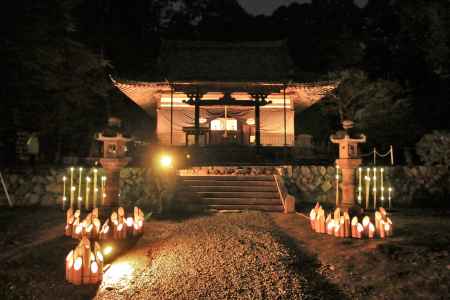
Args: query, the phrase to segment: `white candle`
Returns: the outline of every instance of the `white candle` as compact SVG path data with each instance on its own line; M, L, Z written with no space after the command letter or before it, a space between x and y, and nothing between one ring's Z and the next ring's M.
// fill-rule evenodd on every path
M361 205L362 203L362 169L360 166L359 171L359 177L358 194L358 204Z
M390 211L391 209L391 197L392 187L389 187L388 190L388 205Z
M366 180L366 204L366 209L370 208L369 207L369 203L370 189L370 168L367 168L367 174L365 178Z
M97 191L98 193L97 182L98 171L95 167L94 169L94 173L93 190L93 208L96 208L97 206Z
M78 193L78 208L81 209L82 203L81 190L82 178L82 174L83 168L81 167L80 166L79 170Z
M376 211L377 207L377 180L376 176L377 170L374 166L373 171L373 194L374 200L373 198L374 204L374 208Z
M103 207L104 203L106 196L105 190L106 176L102 176L101 181L101 187L102 201L102 205Z
M73 210L74 206L74 189L75 191L73 184L73 175L74 169L72 166L70 169L70 205Z
M339 167L340 166L336 165L336 207L340 206L339 205Z
M89 209L89 202L90 186L91 179L88 175L86 178L86 186L85 201L85 205L86 209Z
M380 180L381 186L381 205L383 208L384 202L384 177L383 179L384 175L384 170L382 167L380 171L381 172L381 176Z
M63 188L62 205L62 209L65 210L66 200L66 183L67 179L66 176L63 176Z

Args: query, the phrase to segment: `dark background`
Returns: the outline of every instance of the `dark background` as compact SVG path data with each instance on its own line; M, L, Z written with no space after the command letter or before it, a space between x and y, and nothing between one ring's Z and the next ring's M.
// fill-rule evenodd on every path
M295 79L301 82L338 78L342 72L363 72L369 81L392 82L399 86L411 107L411 112L392 121L388 128L374 126L371 144L384 146L393 144L402 149L412 148L422 135L436 129L449 130L449 53L450 3L444 0L371 0L363 7L357 6L350 0L317 0L302 4L295 3L277 8L271 15L252 15L245 11L237 0L194 0L190 1L154 0L132 0L124 1L102 0L53 0L31 1L18 0L10 3L8 9L2 9L1 43L2 71L0 132L3 151L9 159L13 158L16 136L19 131L37 131L40 135L43 158L52 161L69 154L84 156L89 154L94 133L103 127L109 115L121 116L130 131L140 139L151 140L155 122L112 86L108 76L134 80L150 80L156 76L158 51L162 39L217 40L229 41L286 39L296 67ZM335 113L326 113L319 107L313 107L297 118L296 133L312 133L317 141L325 141L329 134L339 128L339 120ZM388 133L395 126L397 134Z

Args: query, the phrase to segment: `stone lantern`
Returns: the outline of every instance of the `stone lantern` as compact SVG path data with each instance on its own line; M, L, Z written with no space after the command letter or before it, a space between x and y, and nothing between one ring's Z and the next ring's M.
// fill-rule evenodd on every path
M120 176L120 170L129 163L130 159L127 155L127 151L126 144L132 140L132 138L123 133L121 126L121 120L112 116L108 121L108 125L102 132L98 133L96 139L103 142L103 157L99 160L106 173L107 179L105 189L106 187L106 196L103 205L107 207L114 207L119 205L118 196L119 196Z
M339 145L339 157L336 161L337 166L342 170L342 184L341 182L342 196L339 205L340 208L346 211L350 210L361 210L355 202L355 177L356 169L361 165L362 161L359 154L358 147L358 143L366 143L366 136L362 134L352 134L353 122L346 120L342 124L345 131L340 131L330 137L331 142Z

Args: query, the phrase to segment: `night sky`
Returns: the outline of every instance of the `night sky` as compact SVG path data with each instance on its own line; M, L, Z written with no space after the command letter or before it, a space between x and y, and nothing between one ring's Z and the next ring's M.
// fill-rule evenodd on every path
M262 14L269 15L277 8L282 5L289 5L290 3L297 2L299 3L312 2L308 0L238 0L244 9L251 14L256 15ZM364 6L369 0L355 0L355 3L360 6Z

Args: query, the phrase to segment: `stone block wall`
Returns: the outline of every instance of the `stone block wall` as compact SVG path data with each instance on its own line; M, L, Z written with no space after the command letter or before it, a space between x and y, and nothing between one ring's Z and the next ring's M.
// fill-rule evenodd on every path
M14 170L4 170L2 173L6 183L10 197L15 206L57 206L61 207L61 202L63 190L63 183L62 179L64 175L69 176L67 169L61 168L51 168L49 169L41 169L35 172L28 170L12 171ZM171 205L170 201L175 189L175 173L159 172L154 170L141 168L125 168L121 171L120 204L124 206L132 206L136 205L148 208L154 211L159 211L167 208ZM8 205L7 199L1 185L0 186L0 205ZM78 173L76 170L73 182L78 183ZM69 183L66 186L66 192L67 198L69 191ZM99 174L103 174L103 170L99 168Z
M392 202L394 207L417 206L435 206L436 202L449 202L450 180L446 169L437 167L414 166L410 167L402 166L395 167L385 167L385 188L391 185L393 189ZM124 168L121 173L120 199L121 205L128 206L136 205L148 208L156 212L169 209L177 203L171 203L177 187L175 172L166 172L159 170L144 168ZM40 170L35 174L28 170L18 172L9 170L3 170L3 174L12 200L16 206L52 206L61 205L62 189L62 177L67 174L66 169L51 168ZM297 207L301 207L303 203L311 203L318 202L335 204L336 185L335 180L336 170L334 166L279 166L275 167L265 168L263 174L283 173L288 192L296 196ZM0 205L8 205L2 186L0 186ZM228 168L221 171L227 173L234 171L236 175L242 173L242 168L235 169ZM256 175L258 170L253 172L253 168L243 168L251 170L244 175ZM208 168L201 168L195 175L203 174L203 171L207 172Z
M394 207L417 206L437 206L433 202L436 200L442 201L448 194L449 179L444 168L436 167L414 166L389 166L384 168L384 174L385 196L387 200L387 188L392 185L392 203ZM293 166L285 176L285 182L287 182L289 193L296 195L297 201L297 205L301 205L302 202L313 203L318 201L324 203L334 204L336 197L336 180L335 182L336 168L333 166Z

